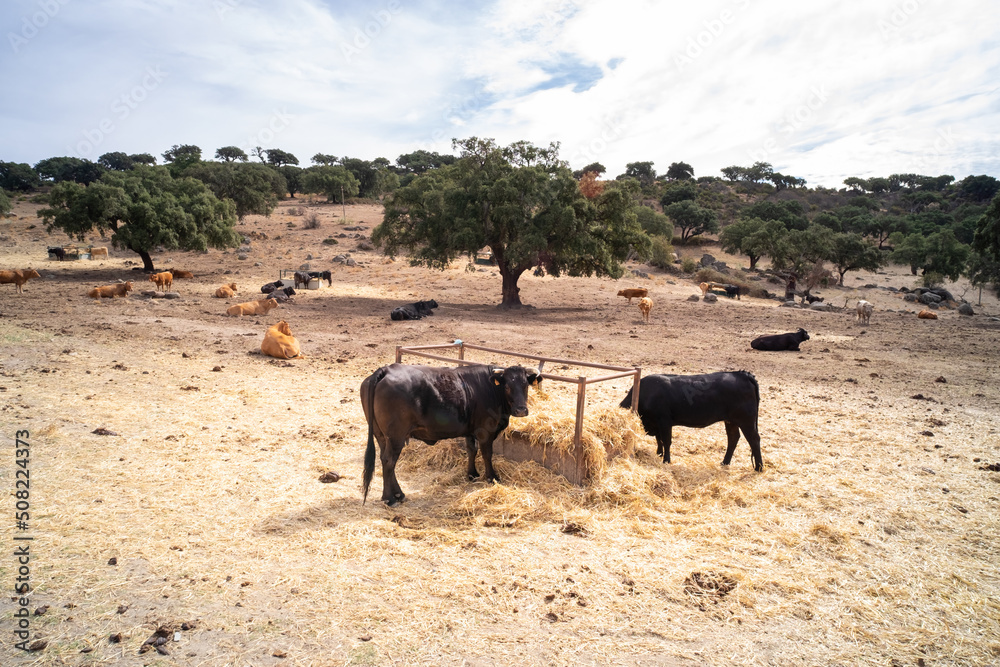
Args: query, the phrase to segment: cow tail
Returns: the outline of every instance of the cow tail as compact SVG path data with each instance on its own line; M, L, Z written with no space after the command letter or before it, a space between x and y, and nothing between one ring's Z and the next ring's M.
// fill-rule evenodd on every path
M367 445L364 460L364 467L362 483L363 497L363 504L366 502L367 496L374 472L375 460L375 447L373 430L374 408L374 395L376 386L379 381L384 378L387 373L387 367L382 367L376 371L369 377L370 383L368 387L368 404L369 408L367 420L368 426L368 432Z
M746 370L746 374L751 381L755 389L756 396L757 402L757 409L755 417L755 429L759 435L759 420L760 402L760 398L759 385L754 374Z

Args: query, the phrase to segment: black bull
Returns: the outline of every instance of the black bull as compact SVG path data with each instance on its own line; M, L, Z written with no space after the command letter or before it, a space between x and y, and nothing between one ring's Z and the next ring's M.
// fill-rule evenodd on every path
M442 439L465 437L468 455L468 476L470 480L478 478L475 462L477 448L483 452L484 479L500 482L492 464L492 446L495 439L508 425L510 416L527 417L527 388L541 380L537 373L518 366L503 368L480 365L449 368L393 364L379 369L362 382L360 395L369 430L364 462L363 493L366 500L375 465L375 439L379 443L383 477L382 501L391 506L406 499L395 476L395 465L404 446L411 436L431 445Z
M760 472L763 468L758 429L759 388L754 375L746 371L736 371L687 376L673 375L649 375L642 378L640 384L638 412L646 432L657 439L657 452L665 463L670 463L670 450L673 426L702 428L724 420L729 443L722 464L729 465L742 431L750 445L754 469ZM632 407L632 390L619 405L624 408Z

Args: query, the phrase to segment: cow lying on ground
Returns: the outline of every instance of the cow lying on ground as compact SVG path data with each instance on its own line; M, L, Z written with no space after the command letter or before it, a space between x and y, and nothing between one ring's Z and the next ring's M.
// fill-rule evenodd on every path
M128 292L133 289L133 285L131 281L111 285L98 287L94 288L88 292L88 296L95 299L106 298L126 297Z
M175 278L178 279L191 279L195 277L192 272L171 268L166 270Z
M816 296L809 294L803 294L803 300L809 303L810 305L817 302L823 302L825 297L820 296Z
M870 318L873 312L873 304L864 300L859 300L856 308L857 316L857 321L865 325L869 324Z
M391 506L406 499L395 476L396 463L405 444L411 436L433 446L438 440L465 437L468 456L467 474L470 481L478 477L475 461L477 448L482 451L485 481L500 482L492 463L493 441L508 425L510 417L528 416L527 393L528 385L536 385L541 379L537 373L519 366L504 368L481 365L447 368L393 364L379 369L363 381L360 390L362 406L368 425L368 437L364 460L362 490L366 500L373 474L376 456L375 439L379 444L383 480L382 501Z
M328 286L332 286L332 276L331 271L327 270L322 272L318 271L309 271L308 273L311 278L315 278L321 280L327 280Z
M35 270L29 268L21 270L6 270L0 271L0 284L14 284L17 293L23 292L23 286L29 279L36 278L40 278L40 274Z
M148 280L155 283L157 288L165 291L172 286L173 276L168 270L164 272L156 273L149 276Z
M272 291L269 295L269 297L274 299L281 303L288 301L290 297L295 295L296 293L294 288L290 286L287 287L279 288Z
M95 247L91 249L90 253L91 255L91 259L104 258L108 258L108 252L107 247Z
M617 296L621 297L625 297L628 299L628 303L631 304L631 298L642 298L648 295L648 288L629 288L617 291Z
M936 320L938 319L938 315L932 311L927 309L922 309L918 314L918 318L923 319L929 319Z
M390 314L390 318L397 321L404 320L418 320L425 316L433 315L432 309L438 307L438 303L433 299L429 300L421 301L394 308Z
M276 289L283 287L283 282L280 280L263 285L260 289L262 294L268 294L272 293Z
M233 316L256 315L266 315L269 311L277 306L278 302L274 299L269 298L255 301L241 303L230 306L227 310L227 315Z
M665 463L670 463L670 451L673 426L702 428L724 420L728 439L728 444L722 465L730 465L741 431L750 445L753 466L756 471L763 471L763 466L758 428L759 386L753 374L746 371L736 371L687 376L675 375L647 375L640 380L638 412L646 433L656 438L657 452ZM619 407L630 408L632 404L631 388Z
M765 351L799 351L799 344L804 341L809 339L808 333L800 327L797 332L762 336L755 339L751 342L751 347L756 350Z
M302 358L299 343L292 335L288 323L282 320L268 329L261 346L261 351L266 355L277 358L284 359Z
M653 305L652 300L648 297L642 297L638 303L638 307L641 313L644 322L649 324L649 317L651 309Z
M219 287L215 292L215 298L230 298L234 296L237 291L237 287L236 283L232 283Z

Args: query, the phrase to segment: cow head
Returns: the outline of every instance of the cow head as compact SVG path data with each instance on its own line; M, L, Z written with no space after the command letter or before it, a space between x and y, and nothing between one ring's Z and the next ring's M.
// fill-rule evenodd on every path
M124 283L125 287L124 286L125 292L127 292L132 291L133 287L132 281L128 281Z
M263 301L263 308L265 313L276 307L277 307L278 303L276 299L270 298Z
M805 329L801 328L799 328L797 332L801 341L809 340L809 336Z
M282 320L277 323L275 327L279 332L287 336L291 336L290 328L287 322Z
M492 370L492 382L503 391L503 404L507 412L515 417L528 417L527 398L528 385L537 386L542 379L537 372L518 366L513 366L503 369L497 368Z

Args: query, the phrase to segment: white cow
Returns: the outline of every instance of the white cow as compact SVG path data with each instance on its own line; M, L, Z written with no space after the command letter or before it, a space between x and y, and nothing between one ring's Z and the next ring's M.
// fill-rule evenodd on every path
M869 302L863 299L858 301L856 310L857 314L857 319L860 323L865 325L869 324L870 318L873 311L873 305Z

